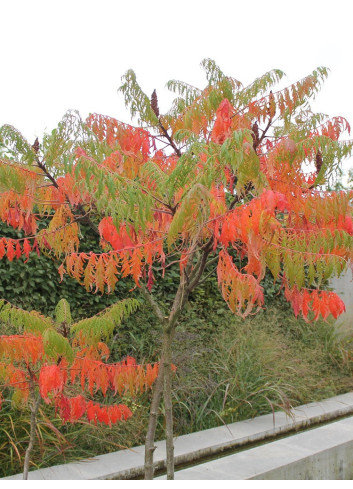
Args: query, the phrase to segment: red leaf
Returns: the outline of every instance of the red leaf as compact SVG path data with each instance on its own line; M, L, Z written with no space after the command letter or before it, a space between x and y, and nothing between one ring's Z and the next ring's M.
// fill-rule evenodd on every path
M329 295L329 309L334 318L337 319L339 315L346 311L346 308L344 303L340 297L336 294L334 292L330 292Z
M86 401L82 395L78 395L78 396L69 399L70 405L70 421L72 422L79 419L85 414L87 406L87 402Z
M65 384L65 376L63 370L59 366L55 365L50 365L48 366L44 365L41 369L39 377L39 382L40 394L46 403L50 403L49 393L53 395L53 396L57 396L58 393L61 393Z
M230 136L231 132L230 128L231 128L232 121L231 117L233 110L233 108L228 99L224 99L219 106L217 110L216 116L216 120L211 134L211 139L215 142L221 144Z
M24 241L23 248L23 252L28 260L29 256L29 255L32 250L30 243L28 239L25 239Z
M60 397L56 398L56 403L55 401L56 409L60 409L59 410L60 417L64 420L62 421L68 421L70 418L71 412L69 399L66 396L62 395Z
M5 245L6 242L4 238L3 237L0 241L0 259L3 258L6 252Z
M11 263L16 255L14 248L13 242L10 238L7 242L7 258Z
M148 278L147 287L150 292L152 288L154 283L154 277L151 265L149 268L148 274Z
M234 264L231 257L223 249L219 255L219 260L217 269L218 281L223 297L232 311L242 317L245 317L250 314L255 306L260 307L264 301L263 290L253 275L246 274L242 274Z
M19 259L22 255L22 251L21 246L19 241L17 241L16 246L16 258Z

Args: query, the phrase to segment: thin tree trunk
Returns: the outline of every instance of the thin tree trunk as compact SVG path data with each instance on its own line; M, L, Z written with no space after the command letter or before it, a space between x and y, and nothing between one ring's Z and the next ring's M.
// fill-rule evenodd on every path
M177 322L188 298L189 294L196 286L204 270L212 242L210 240L199 262L190 275L191 283L187 285L185 274L182 275L169 317L165 316L152 296L145 287L142 287L142 292L153 308L163 327L163 340L159 374L157 378L152 399L148 429L145 444L145 480L152 480L154 473L153 455L156 448L154 442L159 407L162 391L164 395L165 407L166 435L167 479L171 480L174 479L174 454L173 431L172 386L171 363L172 365L172 342ZM191 254L186 268L190 271L192 267L193 254Z
M172 359L171 346L174 330L169 327L165 326L163 332L163 339L162 350L159 373L155 385L152 400L148 427L145 444L145 480L152 480L154 475L154 466L153 457L156 446L154 442L160 403L162 392L164 396L165 408L166 434L167 474L168 479L173 479L174 473L174 457L173 434L173 419L171 389L171 369Z
M164 362L164 394L165 410L166 432L166 458L167 480L174 480L174 454L173 431L173 417L172 394L172 371L171 367L172 361L172 336L171 332L167 332L166 335L167 336Z
M30 459L31 454L34 444L35 434L37 423L37 415L41 399L39 395L36 399L33 392L33 403L31 407L30 437L29 444L26 451L24 463L23 480L28 480L28 475Z
M164 375L164 366L163 355L160 362L158 375L153 391L153 395L151 403L149 422L148 428L145 441L145 474L144 476L145 480L152 480L154 475L154 470L153 455L156 448L154 442L156 429L161 396L163 391Z
M167 318L158 304L148 290L146 286L142 283L141 291L145 298L150 304L161 324L163 329L163 336L162 349L158 375L154 385L150 411L149 422L145 442L145 474L144 476L146 480L153 480L154 468L153 456L156 448L154 443L160 403L161 397L163 392L164 380L164 347L165 343L164 338L164 333L166 329Z

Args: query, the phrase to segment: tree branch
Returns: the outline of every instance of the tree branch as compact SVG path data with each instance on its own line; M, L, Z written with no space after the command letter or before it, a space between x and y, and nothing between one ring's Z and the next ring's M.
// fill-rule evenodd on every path
M158 120L159 122L159 126L161 129L164 135L168 141L170 145L174 150L178 157L181 157L181 151L177 147L174 142L171 136L170 136L159 118Z
M83 208L82 204L79 204L76 206L78 211L82 214L81 220L87 223L90 228L99 236L100 236L100 234L98 228L91 220L87 215L87 214ZM38 156L36 156L35 160L37 165L48 179L49 179L52 185L57 189L59 189L59 186L57 182L53 176L49 173L45 165L42 161L39 160ZM67 194L66 196L67 200L69 201Z
M59 189L59 187L55 179L47 170L43 162L40 161L38 157L36 157L35 160L37 164L38 168L40 168L45 175L51 182L54 187L58 189Z
M259 140L254 144L254 149L256 153L256 150L260 145L264 139L268 130L270 127L272 123L272 117L270 117L270 118L267 125L263 131L263 132Z
M244 192L235 196L233 200L230 204L229 206L229 210L232 210L235 206L237 204L250 193L250 191L252 188L252 183L250 182L245 186L244 191Z
M165 322L167 318L161 309L159 305L155 300L151 293L148 290L146 286L142 283L141 284L141 290L142 294L149 304L150 304L159 320L162 322L160 323L165 323Z

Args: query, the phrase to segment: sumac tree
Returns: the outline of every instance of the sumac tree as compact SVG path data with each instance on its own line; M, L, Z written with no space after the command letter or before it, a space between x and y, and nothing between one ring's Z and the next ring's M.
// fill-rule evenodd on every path
M156 91L149 97L143 92L131 70L124 75L120 90L139 126L134 127L107 116L92 114L83 122L76 113L68 113L53 132L31 145L13 127L5 126L1 129L1 137L12 159L2 159L0 167L0 218L17 229L23 229L27 237L21 240L0 239L0 256L13 260L34 250L61 258L60 274L73 276L88 289L102 293L114 291L117 281L130 276L155 312L163 332L160 371L155 385L146 439L145 478L153 478L154 436L161 397L164 394L167 444L167 478L173 478L173 422L171 388L172 342L179 317L191 293L209 274L217 272L220 290L231 311L243 317L263 307L264 298L261 283L267 269L280 281L296 315L301 315L307 320L337 316L344 311L344 305L337 295L322 289L323 282L332 275L341 273L352 259L352 192L328 192L325 185L339 169L342 160L352 153L352 141L340 140L342 133L351 129L343 117L330 117L312 112L309 102L318 92L328 73L322 66L305 78L283 89L271 90L285 76L281 70L272 70L245 87L237 80L224 74L211 59L202 61L208 83L203 90L173 79L166 86L177 95L169 112L160 113ZM157 269L167 276L171 263L179 262L180 280L168 309L158 303L154 294L159 285L155 278ZM78 252L81 222L87 222L101 238L102 253ZM37 230L37 216L48 216L49 224L46 229Z
M17 330L18 334L0 335L0 407L5 398L1 395L1 391L7 390L6 399L11 391L12 401L29 407L31 414L29 444L25 454L23 478L28 479L31 452L34 445L38 411L42 401L55 406L55 410L63 421L73 423L84 417L89 422L111 425L126 420L132 416L131 410L124 403L106 405L94 402L94 395L99 391L105 396L108 390L120 396L128 393L133 396L150 388L158 375L158 364L137 365L134 358L128 357L119 363L106 363L110 353L107 345L100 341L102 335L106 336L124 318L136 309L137 301L128 299L118 303L96 316L72 324L70 306L64 298L57 304L55 321L33 311L28 312L12 306L4 301L0 301L0 322Z

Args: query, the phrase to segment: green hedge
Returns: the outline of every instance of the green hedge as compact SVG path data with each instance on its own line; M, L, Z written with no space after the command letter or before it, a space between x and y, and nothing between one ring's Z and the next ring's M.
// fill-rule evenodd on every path
M36 252L32 252L28 260L24 257L9 262L6 258L0 260L0 297L5 299L17 306L27 310L36 310L47 316L52 315L56 305L61 298L65 298L70 304L74 320L91 316L127 295L132 286L132 282L124 281L119 282L115 293L110 295L103 295L99 293L87 292L84 287L75 280L65 275L61 283L58 271L61 262L48 255L41 254L39 257ZM99 251L98 239L88 227L82 225L82 231L85 237L82 251ZM20 238L24 235L3 223L0 223L0 237Z

